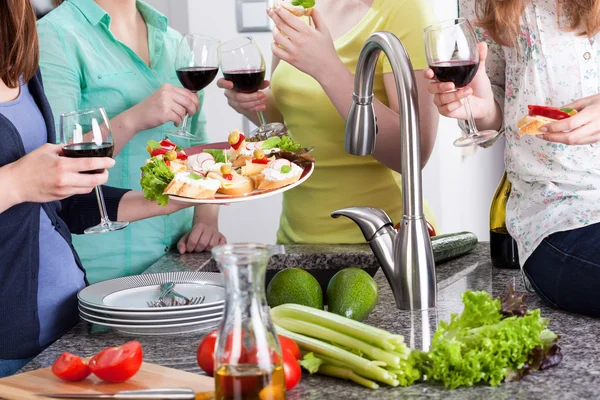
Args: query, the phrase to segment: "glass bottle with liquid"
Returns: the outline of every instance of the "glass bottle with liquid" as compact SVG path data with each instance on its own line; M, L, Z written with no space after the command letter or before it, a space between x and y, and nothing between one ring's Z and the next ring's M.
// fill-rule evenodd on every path
M215 353L215 400L282 400L286 399L284 372L280 345L267 306L265 292L265 273L270 254L269 246L256 244L229 244L216 247L211 251L224 277L226 293L225 311L219 329Z
M520 268L519 264L517 244L508 232L506 225L506 207L511 190L511 184L507 177L507 173L505 172L493 198L490 210L490 251L492 264L497 267L515 269Z

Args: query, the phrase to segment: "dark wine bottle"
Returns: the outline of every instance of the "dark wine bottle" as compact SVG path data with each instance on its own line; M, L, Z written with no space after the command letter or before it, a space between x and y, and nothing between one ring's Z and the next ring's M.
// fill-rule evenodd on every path
M520 268L519 264L517 244L508 232L506 225L506 207L511 189L511 184L505 172L493 198L490 210L490 251L492 264L496 267L515 269Z

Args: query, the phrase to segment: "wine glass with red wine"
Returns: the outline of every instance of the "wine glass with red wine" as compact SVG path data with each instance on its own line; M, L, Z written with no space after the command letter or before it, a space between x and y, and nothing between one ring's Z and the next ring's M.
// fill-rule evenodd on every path
M433 71L437 79L442 82L453 82L457 90L463 88L470 84L477 72L479 65L478 41L475 33L467 18L456 18L437 23L426 28L424 34L425 48L428 65ZM454 145L458 147L465 147L477 144L481 145L496 139L499 134L496 130L478 131L471 110L468 96L462 100L468 119L467 123L469 131L466 135L454 141Z
M264 80L266 70L264 58L258 46L251 37L240 37L227 42L221 45L220 54L221 69L225 79L231 81L234 85L233 89L242 93L254 93L258 91ZM270 136L281 135L286 132L286 128L284 124L280 123L267 123L262 112L257 112L260 123L260 127L250 133L250 137L258 136L264 139Z
M73 158L102 157L112 157L114 148L113 139L107 115L103 107L74 111L60 115L60 134L63 156ZM101 219L100 224L85 230L85 234L98 234L122 229L128 226L128 222L120 221L116 222L110 221L106 209L101 187L97 186L95 190L99 206ZM87 174L103 173L103 169L80 172Z
M215 78L219 69L219 51L220 41L210 37L188 33L182 38L178 47L175 63L177 77L184 88L196 93L208 86ZM183 137L190 139L198 139L188 131L187 126L189 117L187 113L179 130L174 132L168 132L169 135Z

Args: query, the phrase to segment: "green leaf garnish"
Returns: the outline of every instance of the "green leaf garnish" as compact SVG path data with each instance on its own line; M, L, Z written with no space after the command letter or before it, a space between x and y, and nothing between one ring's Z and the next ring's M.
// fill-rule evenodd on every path
M159 142L158 142L154 140L150 140L147 142L147 146L152 150L160 148L162 148L162 147Z
M205 179L203 177L193 172L190 172L188 175L189 178L195 180Z
M165 206L168 204L168 195L164 195L163 193L165 189L174 177L174 173L170 169L163 160L153 156L148 163L141 168L143 174L140 182L145 198L149 200L157 200L158 205Z
M304 368L311 374L318 372L319 368L323 362L323 360L319 358L315 357L314 353L311 352L306 354L303 359L299 362L302 367Z
M311 8L315 6L315 0L293 0L292 5L297 6L301 6L305 8Z
M216 163L224 163L226 162L224 152L223 150L209 149L207 149L203 151L206 152L212 155Z
M273 136L264 141L262 145L261 146L263 150L269 150L278 147L281 141L281 137Z
M292 171L292 170L291 166L285 165L281 167L281 173L287 174L288 173Z

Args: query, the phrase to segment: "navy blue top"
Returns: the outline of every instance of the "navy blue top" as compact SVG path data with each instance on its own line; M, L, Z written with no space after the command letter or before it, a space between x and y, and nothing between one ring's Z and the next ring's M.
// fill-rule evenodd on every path
M83 271L78 267L70 247L57 230L53 226L45 210L40 207L39 238L39 250L38 305L40 328L39 343L42 348L57 339L64 333L65 325L64 321L69 320L70 316L66 309L61 305L69 301L72 296L85 286L85 277ZM47 140L47 132L45 122L42 115L29 90L29 85L26 83L21 85L19 96L13 101L5 103L0 103L0 114L4 115L14 126L20 134L26 154L43 145Z
M96 225L100 222L100 216L94 192L86 195L73 196L60 202L40 203L19 203L0 214L0 359L20 359L34 356L41 351L40 341L46 344L76 324L78 320L76 292L82 285L84 274L80 261L71 243L71 233L82 233L88 227ZM8 117L8 107L0 108L0 167L16 161L44 142L56 143L52 113L43 91L40 72L26 85L22 86L19 104L29 103L26 122L13 113ZM128 190L102 187L109 217L116 220L119 201ZM46 296L56 296L51 304L40 305ZM28 98L33 100L38 112L30 108L32 104ZM37 133L43 121L43 134ZM50 295L50 291L55 291L56 295Z

